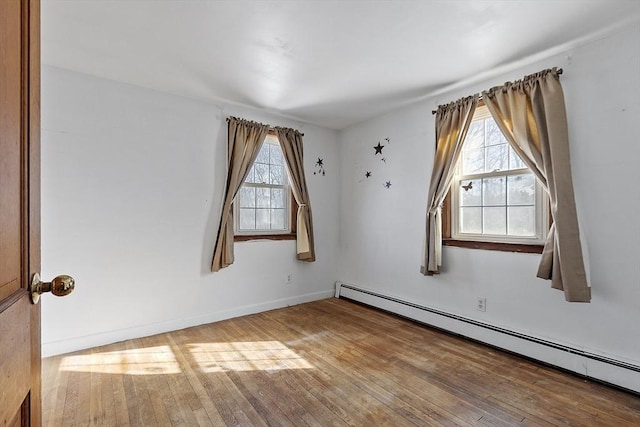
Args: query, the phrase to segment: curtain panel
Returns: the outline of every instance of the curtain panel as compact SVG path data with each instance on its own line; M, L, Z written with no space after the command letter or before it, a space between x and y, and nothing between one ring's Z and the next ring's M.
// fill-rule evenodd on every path
M521 158L533 172L549 195L553 223L550 228L541 259L537 276L551 281L552 288L564 291L565 299L570 302L590 302L591 296L585 272L572 181L567 123L564 98L557 67L528 76L521 80L488 90L482 93L485 104L509 143Z
M477 105L479 96L477 94L437 108L435 121L436 129L436 150L427 203L426 226L426 235L424 240L421 273L425 275L439 274L442 263L442 223L441 212L443 203L452 181L466 135Z
M232 204L237 194L260 150L269 130L270 126L229 116L228 123L227 180L219 228L212 262L211 271L215 272L230 265L234 262L234 229L233 208Z
M315 261L315 255L311 205L304 171L302 134L294 129L276 127L275 131L282 148L285 158L291 184L292 191L295 199L298 204L297 219L297 227L296 250L298 259L304 261L311 262Z

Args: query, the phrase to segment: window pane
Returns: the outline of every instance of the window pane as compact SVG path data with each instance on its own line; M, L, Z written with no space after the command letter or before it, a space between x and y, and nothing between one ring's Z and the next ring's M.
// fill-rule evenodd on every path
M238 212L237 224L238 230L263 232L271 230L278 231L286 231L288 226L289 200L288 178L282 149L275 136L268 135L261 146L257 156L245 180L251 186L242 186L236 199Z
M251 230L255 229L255 209L239 209L240 213L239 224L241 230Z
M488 146L490 145L507 144L506 139L493 119L489 118L490 119L486 119L486 128L487 132L486 137L486 145Z
M476 180L465 180L460 182L460 188L459 192L460 196L460 206L482 206L482 180L478 179Z
M483 193L484 201L483 205L488 206L502 205L506 205L506 191L505 187L506 181L505 177L497 177L495 178L489 178L483 179Z
M281 147L279 145L273 144L269 144L270 146L270 162L271 164L280 165L284 165L284 160Z
M255 170L255 178L254 182L259 183L267 183L269 182L268 178L268 174L269 168L268 164L256 163L255 162L253 167Z
M524 163L513 149L513 148L509 147L509 160L510 170L526 168L526 167L525 163Z
M535 179L533 174L525 174L521 175L508 176L507 184L508 204L511 205L535 205Z
M464 148L468 150L482 147L484 144L484 120L479 120L471 123L466 136L464 144Z
M535 236L535 206L519 206L517 207L508 207L508 231L509 235L522 236Z
M275 230L281 230L285 229L285 209L271 209L271 228Z
M256 229L261 230L266 230L270 229L270 209L255 209L256 215Z
M283 189L271 189L271 207L274 208L284 208L286 207L285 200L285 190Z
M463 151L462 156L462 174L471 174L485 171L484 170L484 149L480 148L471 150Z
M502 235L506 235L506 209L503 207L487 207L483 209L483 230L484 234Z
M257 163L261 163L268 164L269 162L269 146L272 144L264 143L263 143L260 150L258 155L255 161Z
M255 166L252 165L247 176L247 177L244 182L252 183L256 182L255 179Z
M251 208L255 207L255 188L251 187L241 187L238 197L239 206L242 208L247 208L251 207Z
M256 207L261 208L269 208L270 206L270 189L268 188L256 188Z
M508 160L508 145L497 145L497 146L486 147L486 167L485 171L488 172L507 170Z
M280 185L284 185L285 183L285 177L284 168L283 166L271 165L270 168L270 179L269 183L271 184Z
M455 183L451 190L455 196L452 200L452 224L458 227L452 234L465 234L469 238L477 238L486 241L509 241L508 236L518 237L511 241L519 241L523 238L536 238L540 221L539 215L541 210L536 205L539 201L538 189L535 177L507 141L495 120L488 115L486 107L480 106L466 136Z
M460 210L460 233L471 233L478 234L482 233L482 208L478 207L461 207Z

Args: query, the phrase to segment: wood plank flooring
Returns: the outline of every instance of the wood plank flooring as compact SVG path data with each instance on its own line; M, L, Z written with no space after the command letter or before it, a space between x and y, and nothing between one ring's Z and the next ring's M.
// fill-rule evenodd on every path
M590 381L345 300L328 299L315 302L54 357L43 359L43 405L45 426L377 426L640 426L640 396Z

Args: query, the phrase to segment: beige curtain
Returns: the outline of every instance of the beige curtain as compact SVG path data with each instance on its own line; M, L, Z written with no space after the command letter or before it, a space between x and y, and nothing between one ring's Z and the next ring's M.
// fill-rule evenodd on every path
M304 261L311 262L315 261L314 239L313 235L312 214L310 202L303 165L303 151L302 134L294 129L283 128L277 127L276 134L283 150L294 196L298 204L297 221L297 259Z
M475 111L478 101L478 95L474 95L444 106L440 106L436 113L436 151L429 191L426 221L426 235L423 250L423 257L421 269L421 273L425 275L439 274L439 269L442 264L442 222L441 213L442 205L451 184L457 163L461 153L464 140Z
M563 290L567 301L574 302L590 302L591 296L585 273L572 181L567 124L563 92L559 79L558 72L556 68L528 76L519 81L490 89L482 93L484 101L493 117L512 147L537 177L549 195L553 220L543 252L537 275L542 278L551 280L553 288Z
M228 123L228 156L226 188L221 216L211 269L213 273L234 263L234 225L232 204L253 163L256 158L269 130L269 125L244 120L229 116Z

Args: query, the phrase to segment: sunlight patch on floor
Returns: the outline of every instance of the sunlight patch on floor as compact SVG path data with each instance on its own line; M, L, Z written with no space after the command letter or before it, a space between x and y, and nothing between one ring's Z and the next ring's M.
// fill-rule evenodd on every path
M310 369L315 368L309 362L285 345L278 341L251 341L249 342L236 342L200 343L188 345L190 352L203 371L209 373L233 371L270 371L300 369Z
M171 348L167 345L150 347L109 352L97 353L86 355L76 355L66 356L61 360L60 370L64 371L135 375L160 375L181 373L180 367Z

